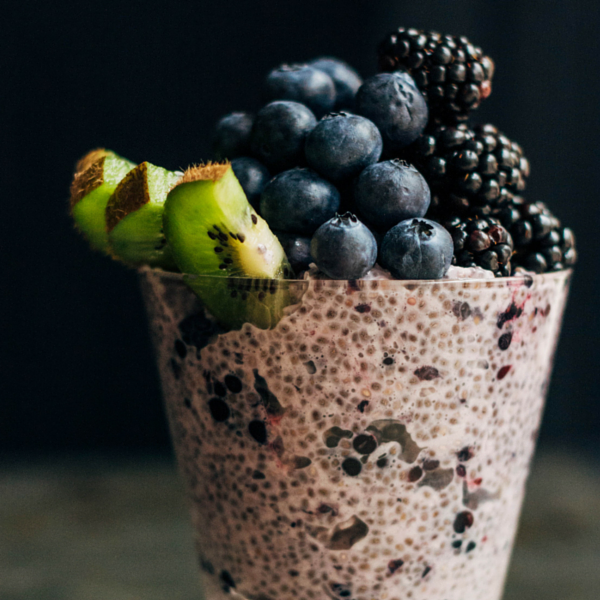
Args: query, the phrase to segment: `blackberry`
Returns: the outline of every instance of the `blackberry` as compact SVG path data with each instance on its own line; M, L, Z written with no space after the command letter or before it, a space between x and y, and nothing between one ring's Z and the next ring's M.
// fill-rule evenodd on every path
M511 258L513 254L513 241L511 235L498 219L492 218L483 219L455 217L442 223L450 233L454 243L454 251L453 264L462 267L480 267L492 271L498 277L511 276Z
M510 231L515 245L515 253L513 259L513 267L520 267L538 273L557 271L574 265L577 258L574 235L571 229L562 226L560 221L548 208L542 201L527 203L520 197L515 197L512 202L499 213L499 217L504 226Z
M468 119L470 111L477 108L481 102L491 94L491 82L494 72L494 64L491 58L484 56L480 48L476 47L465 37L452 36L412 29L400 28L387 36L378 46L378 60L380 70L386 72L406 69L413 77L417 85L427 99L432 120L441 123L454 123L463 122Z
M529 174L529 164L520 146L499 132L495 126L487 124L470 129L464 124L453 126L435 126L423 134L406 152L406 158L416 166L429 183L432 193L430 217L440 219L457 215L485 217L491 215L510 203L513 197L525 189L525 179Z

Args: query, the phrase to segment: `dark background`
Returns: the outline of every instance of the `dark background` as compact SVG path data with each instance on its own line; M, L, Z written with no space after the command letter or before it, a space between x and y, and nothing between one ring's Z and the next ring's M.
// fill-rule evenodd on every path
M1 222L0 337L0 452L43 453L91 450L168 452L168 437L160 400L159 386L135 273L91 252L73 230L67 212L68 190L74 161L92 147L106 146L135 161L147 160L168 168L182 167L207 157L212 126L220 116L234 109L257 110L262 77L277 64L331 54L347 60L365 76L375 73L375 45L383 35L401 24L467 36L496 60L494 91L475 119L493 123L523 146L533 166L527 196L545 201L577 233L580 257L559 351L541 440L546 444L579 446L600 454L597 378L600 367L596 348L599 337L597 259L600 255L598 196L600 57L598 42L600 5L589 1L382 1L306 0L235 2L175 1L23 2L18 6L4 0L0 16L0 108Z

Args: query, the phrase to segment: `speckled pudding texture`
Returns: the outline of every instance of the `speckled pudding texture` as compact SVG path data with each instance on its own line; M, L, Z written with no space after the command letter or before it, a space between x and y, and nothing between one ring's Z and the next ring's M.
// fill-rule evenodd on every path
M391 600L500 600L528 472L536 439L568 288L569 272L518 278L409 283L401 281L309 281L281 284L293 286L302 299L272 330L263 331L247 324L241 330L215 334L193 294L187 290L180 277L147 270L141 274L178 461L187 485L207 599L296 600L316 599Z

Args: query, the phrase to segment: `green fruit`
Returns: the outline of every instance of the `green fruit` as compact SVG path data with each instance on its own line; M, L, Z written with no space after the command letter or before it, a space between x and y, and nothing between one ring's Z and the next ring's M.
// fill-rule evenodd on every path
M98 148L90 151L80 159L77 161L75 169L75 174L81 173L86 170L96 162L102 158L108 156L118 156L113 151L103 148Z
M75 176L71 185L70 204L70 211L77 227L87 238L92 248L108 254L108 236L106 228L105 213L107 202L121 180L136 165L110 151L101 149L90 152L77 163Z
M133 266L147 265L168 270L178 270L163 231L162 219L165 200L169 191L181 177L182 173L172 172L144 161L129 172L118 185L108 201L106 208L106 222L110 252L117 258Z
M250 205L229 163L208 165L190 168L168 195L163 216L164 231L179 269L189 275L186 282L196 292L207 308L220 323L230 328L240 328L246 321L262 328L271 328L278 322L290 300L288 286L272 280L290 277L292 272L281 244L265 222Z

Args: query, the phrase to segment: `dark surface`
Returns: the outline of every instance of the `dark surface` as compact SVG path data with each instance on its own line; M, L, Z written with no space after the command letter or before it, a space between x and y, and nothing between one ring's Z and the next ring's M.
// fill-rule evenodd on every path
M0 28L2 205L2 312L0 354L3 370L0 410L0 450L23 449L45 452L68 448L167 448L168 441L151 350L135 274L90 252L74 232L67 214L66 201L74 160L91 148L105 145L136 161L148 160L167 168L183 167L208 156L212 124L230 110L257 110L263 76L276 65L330 53L346 60L365 77L375 73L375 45L388 30L402 24L467 35L497 61L493 94L480 109L479 119L490 120L523 145L533 167L527 197L546 200L577 232L581 257L575 278L542 437L546 443L564 442L595 447L600 452L597 432L600 422L595 376L600 369L595 341L600 338L600 320L595 317L598 286L596 267L600 250L596 182L600 56L596 49L600 5L580 0L567 2L403 1L357 2L292 0L279 4L266 0L251 2L99 2L21 3L4 1Z
M201 600L192 529L184 502L182 486L172 463L164 459L126 460L85 456L85 459L37 462L27 465L5 465L0 479L0 599L11 600ZM600 560L600 478L596 469L587 464L583 456L554 454L540 455L534 466L503 600L597 600L600 587L600 573L597 567Z

